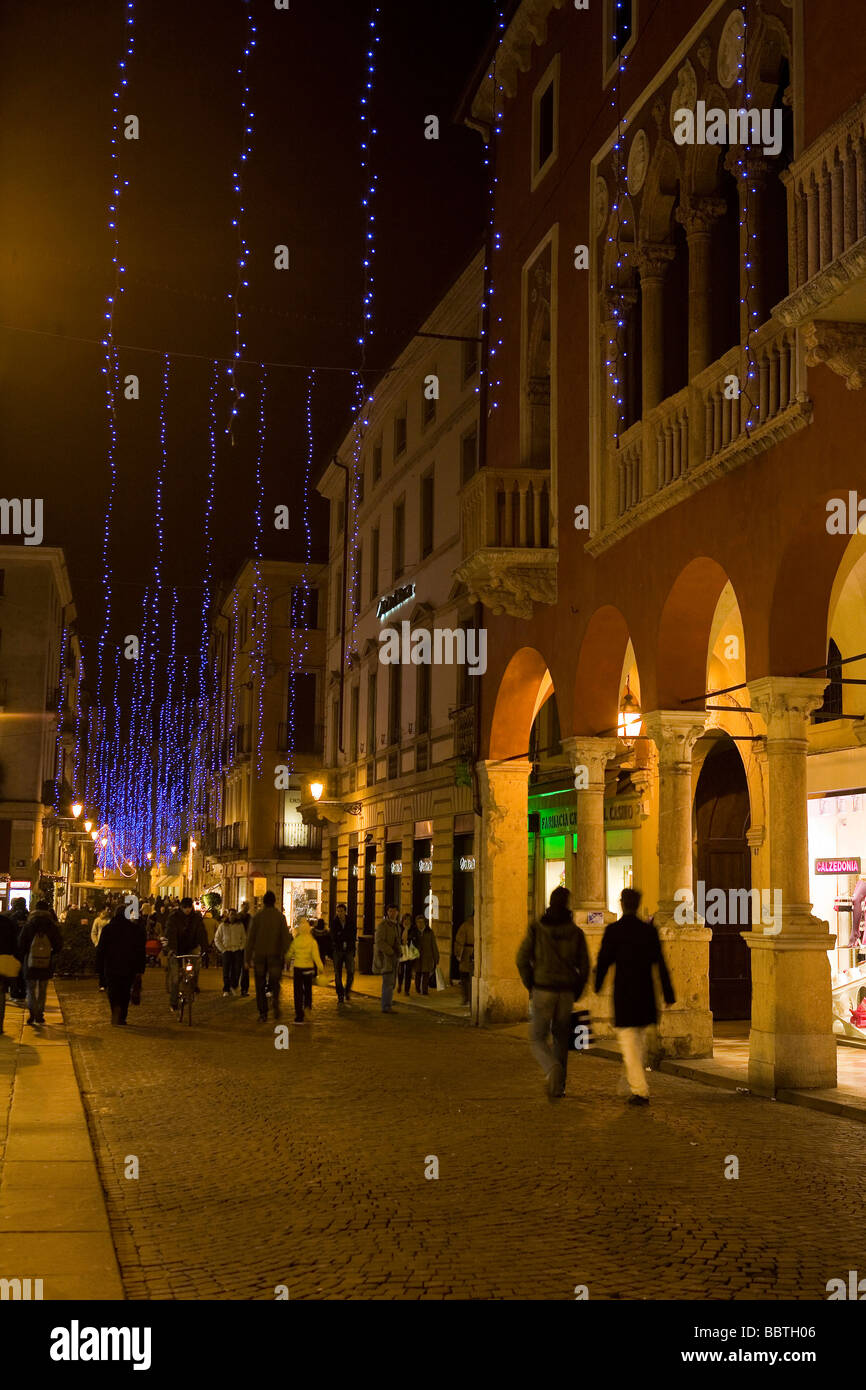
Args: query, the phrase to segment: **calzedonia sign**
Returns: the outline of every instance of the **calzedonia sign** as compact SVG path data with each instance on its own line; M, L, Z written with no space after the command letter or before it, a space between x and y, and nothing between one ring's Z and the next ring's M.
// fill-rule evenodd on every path
M844 858L819 858L815 860L815 875L825 875L859 874L861 869L861 857L846 857Z

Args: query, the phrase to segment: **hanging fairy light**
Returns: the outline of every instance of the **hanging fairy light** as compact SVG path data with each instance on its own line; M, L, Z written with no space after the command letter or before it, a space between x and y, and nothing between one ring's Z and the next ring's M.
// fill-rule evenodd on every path
M620 232L624 222L620 206L624 197L623 182L623 148L628 120L621 112L621 84L627 61L624 49L619 50L611 91L611 107L616 119L616 129L611 158L614 180L614 197L607 241L610 249L609 259L611 271L608 287L608 311L612 316L612 328L608 336L606 365L611 401L614 408L614 444L618 439L622 422L623 396L620 337L625 325L625 297L619 282L618 272L622 269L622 254L620 244ZM614 15L614 29L611 37L616 52L620 37Z
M266 422L267 376L263 371L262 375L258 422L258 444L256 456L255 477L256 504L254 522L254 572L252 614L255 625L255 640L253 645L255 668L255 677L258 686L256 744L255 750L257 775L261 776L263 767L265 666L266 662L268 614L268 593L262 577L263 480L262 468L266 439Z
M245 238L243 224L245 214L243 186L243 167L250 157L252 147L254 112L250 110L250 89L248 75L249 62L257 41L253 7L249 5L246 11L246 26L242 61L237 73L241 80L241 100L240 104L242 129L241 148L236 167L232 173L235 213L231 223L237 234L237 273L234 291L228 294L234 313L234 336L233 359L228 371L231 394L231 407L227 432L235 444L234 427L240 404L245 397L237 382L236 369L247 346L242 337L241 289L248 288L249 248Z
M741 321L745 318L745 335L746 383L740 385L740 393L748 403L748 411L742 427L748 434L757 405L754 397L758 371L752 339L759 326L760 317L753 271L754 244L757 240L757 230L752 228L750 222L751 200L757 201L759 194L754 182L756 164L745 157L744 146L740 145L739 152L735 157L738 184L740 191L740 227L745 285L745 293L740 295ZM748 73L748 18L745 6L740 12L742 16L742 45L738 62L738 87L740 98L740 109L750 109L752 98Z
M208 756L208 745L213 746L213 720L209 718L207 681L209 646L209 627L213 582L213 538L212 533L217 461L217 407L220 373L219 362L214 360L209 397L208 428L209 464L203 531L202 598L199 649L199 671L197 719L192 748L192 777L191 814L194 819L205 816L205 791L208 769L213 766Z
M488 138L485 142L483 164L487 171L488 193L488 222L487 253L489 262L481 302L481 330L486 350L482 352L477 392L487 391L487 418L498 409L501 382L499 361L503 344L501 314L497 314L495 332L491 330L491 323L495 293L493 266L501 247L501 235L496 226L498 175L496 163L496 153L502 125L502 114L499 101L500 88L497 76L499 45L505 30L504 9L500 4L497 15L497 45L489 75L491 87L491 119Z
M312 400L315 383L315 371L308 375L306 399L307 452L303 488L303 510L305 533L304 567L300 586L294 586L290 599L290 613L286 763L290 774L294 773L296 671L303 671L307 664L309 649L309 569L312 559L312 533L309 514L309 498L314 452L314 442L312 416ZM302 651L297 651L295 631L301 631Z

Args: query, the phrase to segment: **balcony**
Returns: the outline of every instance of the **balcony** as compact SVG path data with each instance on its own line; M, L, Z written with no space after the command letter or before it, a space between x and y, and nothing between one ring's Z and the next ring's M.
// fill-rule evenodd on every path
M247 847L247 823L234 823L230 825L219 827L216 833L216 855L222 855L244 851Z
M277 822L275 826L275 848L278 853L291 850L303 850L320 851L322 843L322 827L307 825L302 822Z
M787 328L803 327L809 367L823 363L844 378L849 389L860 389L866 379L866 130L866 96L829 127L783 175L787 188L791 293L772 312Z
M648 416L632 425L606 453L602 484L604 525L587 544L587 551L595 556L625 537L634 527L671 508L689 495L811 422L812 405L806 396L802 338L796 329L782 327L771 319L751 336L748 348L740 344L696 376L690 385L657 406ZM738 397L729 388L733 376L742 385Z
M554 529L550 497L551 474L544 469L496 469L485 467L479 470L460 493L463 561L455 570L455 578L464 583L471 597L495 613L531 619L534 603L555 603L557 594L557 551L551 535Z

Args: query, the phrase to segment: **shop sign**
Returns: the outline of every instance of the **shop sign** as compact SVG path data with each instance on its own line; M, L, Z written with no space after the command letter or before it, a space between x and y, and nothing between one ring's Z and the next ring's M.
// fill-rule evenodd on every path
M433 865L432 859L428 858L418 860L418 869L420 873L425 874L432 873Z
M377 872L377 865L374 863L370 863L368 866L368 872L370 876L376 876Z
M377 616L380 621L409 601L415 596L415 584L412 582L393 591L387 595L380 597L377 608Z
M359 877L359 869L358 865L353 865L351 871L353 877Z
M604 822L632 822L636 817L638 802L634 800L611 799L604 802Z
M390 867L390 873L394 875L401 875L403 871L403 865L401 860L391 861Z
M539 812L539 832L543 835L558 834L570 829L575 829L577 824L577 813L575 807L562 807L553 810Z
M815 860L815 875L835 875L860 873L861 867L861 857L833 858L819 858Z
M9 891L24 890L29 890L31 887L31 880L13 880L9 885Z
M338 866L334 865L331 870L331 876L334 878L338 877Z
M473 872L476 867L476 861L474 856L461 856L459 862L459 867L461 871L468 872Z

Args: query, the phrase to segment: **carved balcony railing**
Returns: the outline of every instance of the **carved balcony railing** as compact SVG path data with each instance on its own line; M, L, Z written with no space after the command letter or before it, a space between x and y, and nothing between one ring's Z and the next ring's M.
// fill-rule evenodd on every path
M638 421L619 440L617 471L618 475L618 515L622 515L640 502L643 492L641 475L642 467L642 422Z
M530 618L534 602L555 603L557 552L552 538L555 530L550 497L550 471L543 469L495 469L486 467L479 470L461 492L461 520L464 558L454 575L467 586L470 596L495 612Z
M290 822L276 821L275 826L275 833L274 844L277 851L301 849L306 850L320 850L322 842L322 827L304 824L303 822Z
M689 469L690 459L689 436L689 390L686 388L658 405L649 418L653 448L650 455L656 462L655 489L660 490L682 477Z
M866 96L824 131L782 176L787 186L790 294L772 312L786 327L803 326L808 366L824 363L844 378L850 389L859 389L866 380L866 308L863 301L866 284Z

